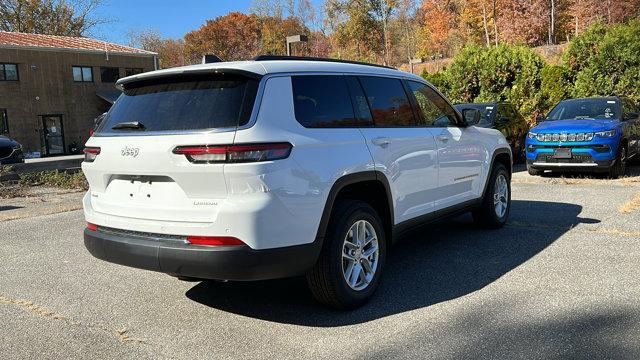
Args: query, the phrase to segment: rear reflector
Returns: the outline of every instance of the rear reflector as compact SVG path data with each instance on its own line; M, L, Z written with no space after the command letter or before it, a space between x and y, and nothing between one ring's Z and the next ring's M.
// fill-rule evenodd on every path
M221 246L236 246L245 245L245 243L238 239L234 237L220 237L198 236L188 236L187 239L188 242L195 245Z
M91 231L97 231L98 228L97 225L91 223L87 223L87 229Z
M283 159L287 158L290 154L292 147L291 143L269 143L267 144L222 145L210 145L182 146L176 147L173 151L174 154L185 155L190 162L197 163L238 163L267 161Z
M93 162L101 152L101 148L99 147L85 147L83 151L85 156L84 159L85 162Z

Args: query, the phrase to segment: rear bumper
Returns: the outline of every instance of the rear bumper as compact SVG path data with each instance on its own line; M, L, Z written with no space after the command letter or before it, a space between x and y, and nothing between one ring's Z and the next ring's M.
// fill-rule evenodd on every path
M95 258L122 265L166 273L173 276L206 279L245 281L252 280L262 280L295 276L304 274L316 263L322 242L318 241L310 244L262 250L254 250L247 246L222 246L216 247L192 245L185 241L174 239L159 239L152 236L124 235L84 229L84 245Z

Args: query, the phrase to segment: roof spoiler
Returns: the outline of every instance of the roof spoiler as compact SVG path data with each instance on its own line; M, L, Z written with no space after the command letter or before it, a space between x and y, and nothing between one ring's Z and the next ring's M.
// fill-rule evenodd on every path
M161 79L173 79L177 80L182 79L206 78L211 76L227 74L232 75L240 75L252 79L259 80L264 76L260 74L248 71L236 69L225 68L205 69L192 69L186 70L176 73L163 73L162 71L145 73L140 74L120 79L116 82L116 86L118 89L123 90L139 84L150 82Z

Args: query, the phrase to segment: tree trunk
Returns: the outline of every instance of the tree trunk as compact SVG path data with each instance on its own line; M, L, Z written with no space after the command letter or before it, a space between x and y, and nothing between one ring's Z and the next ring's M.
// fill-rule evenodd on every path
M555 32L555 0L551 0L550 3L551 3L550 14L549 36L549 41L548 41L550 45L554 44L555 40L555 36L554 38Z
M482 3L483 21L483 25L485 34L486 44L488 47L490 44L490 38L489 34L487 17L486 10L486 5L484 1Z
M499 40L497 24L497 0L493 0L493 17L494 33L494 37L496 47L499 43Z

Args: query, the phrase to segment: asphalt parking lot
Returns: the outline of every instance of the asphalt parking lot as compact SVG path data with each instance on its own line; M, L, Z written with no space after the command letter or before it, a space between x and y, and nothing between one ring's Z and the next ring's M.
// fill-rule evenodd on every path
M640 212L632 198L640 193L640 177L619 180L568 178L532 178L522 171L514 174L512 212L508 226L496 232L476 229L467 215L424 229L399 244L390 255L381 286L373 302L354 312L338 312L325 309L314 303L301 278L253 283L182 282L166 275L123 267L96 260L83 247L81 234L85 224L80 210L0 222L0 359L33 358L268 358L283 359L316 358L431 358L591 358L640 359ZM630 170L640 176L640 167Z

